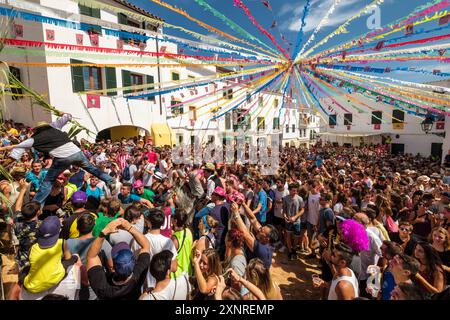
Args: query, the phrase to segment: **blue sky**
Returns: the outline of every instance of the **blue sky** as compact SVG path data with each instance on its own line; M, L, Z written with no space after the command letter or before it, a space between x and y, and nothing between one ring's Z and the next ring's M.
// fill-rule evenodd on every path
M294 48L300 26L300 21L306 0L269 0L273 10L272 12L263 5L261 0L243 0L259 23L276 37L277 42L284 48L288 46L281 38L281 34L285 36L287 43L293 43L291 53ZM330 33L372 1L373 0L342 0L331 17L329 23L317 34L316 39L309 48ZM241 9L233 6L233 0L205 0L212 6L262 41L274 47L268 38L256 29ZM201 27L182 16L156 4L148 0L127 0L159 16L169 23L180 26L204 34L212 34L207 30ZM387 0L380 6L381 14L381 26L406 16L418 6L428 3L428 0ZM239 36L219 19L203 9L192 0L166 0L164 1L185 10L192 16L234 36ZM304 44L331 6L334 0L312 0L312 6L306 22L305 33L303 37ZM321 51L354 38L369 31L367 24L368 14L352 22L348 28L349 33L336 36L315 52ZM370 64L374 67L381 67L412 66L430 70L438 69L444 72L450 72L450 64L445 64L434 62L415 64L398 62L390 64ZM427 76L406 72L396 72L389 75L398 79L419 82L443 80L443 77ZM166 28L165 33L190 39L188 35ZM426 30L438 27L438 22L434 21L420 26ZM274 29L269 29L275 19L278 27ZM424 36L416 36L404 41L419 39ZM428 37L445 33L445 32L424 35ZM403 32L399 32L391 37L403 36Z

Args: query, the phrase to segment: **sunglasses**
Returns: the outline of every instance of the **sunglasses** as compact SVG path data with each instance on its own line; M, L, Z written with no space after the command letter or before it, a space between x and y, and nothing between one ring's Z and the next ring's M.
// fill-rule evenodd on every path
M413 230L410 228L399 228L401 231L411 233Z

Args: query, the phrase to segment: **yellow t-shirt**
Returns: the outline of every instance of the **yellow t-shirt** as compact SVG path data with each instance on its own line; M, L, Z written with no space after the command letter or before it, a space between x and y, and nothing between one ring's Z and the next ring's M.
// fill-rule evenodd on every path
M67 198L64 200L68 201L71 197L78 189L76 185L69 182L65 187L66 187L68 191L67 194Z
M65 277L65 270L62 264L63 252L63 240L59 238L54 246L49 248L41 248L36 242L31 248L29 257L30 265L30 270L24 281L24 285L27 290L32 293L38 293L48 289L59 283Z
M8 134L17 135L19 134L17 130L14 128L12 128L8 131L7 132Z

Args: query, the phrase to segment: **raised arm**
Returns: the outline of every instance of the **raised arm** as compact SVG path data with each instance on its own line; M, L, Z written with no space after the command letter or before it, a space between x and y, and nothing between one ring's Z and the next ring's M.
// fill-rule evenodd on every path
M234 222L235 222L238 229L243 232L244 236L244 240L248 248L252 251L253 251L254 243L255 239L251 233L250 233L240 215L238 211L238 206L235 202L231 205L232 217Z
M20 185L20 192L18 196L15 204L14 211L20 211L23 205L24 196L27 190L30 185L25 179L21 179L19 183Z
M67 113L64 113L62 116L53 122L52 121L51 126L55 128L61 130L71 119L72 121L72 115Z

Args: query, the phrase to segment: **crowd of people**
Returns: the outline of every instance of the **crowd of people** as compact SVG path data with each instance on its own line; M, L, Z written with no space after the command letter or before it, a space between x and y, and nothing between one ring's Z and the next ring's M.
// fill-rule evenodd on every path
M417 155L391 155L388 148L377 146L346 147L320 143L309 148L281 147L280 166L274 176L262 176L259 164L225 163L184 164L173 163L171 146L157 147L142 136L118 141L104 140L93 143L69 139L63 128L72 116L66 113L53 123L40 123L33 129L6 121L1 131L0 152L3 179L0 183L1 218L16 251L18 282L8 299L36 300L40 299L101 300L105 299L152 300L283 300L283 294L271 274L275 256L289 264L301 263L299 259L317 259L321 271L308 280L303 273L296 276L309 282L324 300L350 300L354 299L401 300L448 299L450 255L449 229L450 207L450 159L444 163Z

